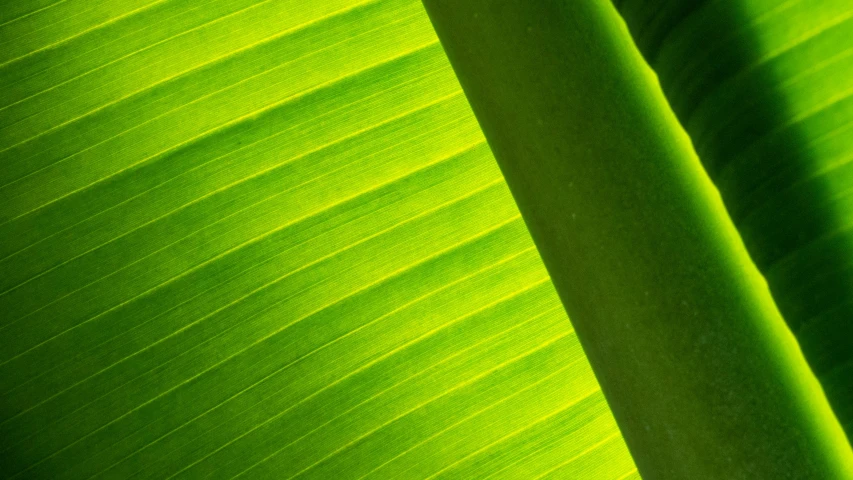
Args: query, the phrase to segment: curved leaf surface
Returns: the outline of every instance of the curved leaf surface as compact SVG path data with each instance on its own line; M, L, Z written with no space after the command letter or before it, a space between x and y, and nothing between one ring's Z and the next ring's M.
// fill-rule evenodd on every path
M751 260L714 187L614 6L608 0L562 1L425 0L426 7L506 178L590 359L642 475L647 478L736 478L847 479L853 477L853 451L794 338L782 319L763 278ZM665 20L667 11L653 6L669 5L685 11L697 2L625 2L649 8L644 26ZM697 48L708 43L709 30L687 28L695 37ZM723 9L735 2L707 2L706 7ZM683 62L670 65L680 72Z
M819 380L849 438L853 438L853 200L853 40L853 3L847 0L797 1L747 0L732 2L626 1L616 2L643 52L657 74L670 104L692 139L702 163L718 188L752 258L768 281L775 300Z

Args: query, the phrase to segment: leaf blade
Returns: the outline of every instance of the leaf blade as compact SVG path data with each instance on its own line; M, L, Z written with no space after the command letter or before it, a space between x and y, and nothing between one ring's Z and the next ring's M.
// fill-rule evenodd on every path
M606 437L615 443L577 458L598 460L605 474L617 478L634 466L501 176L421 7L416 1L265 2L220 0L192 6L184 2L66 2L17 8L0 30L2 39L14 43L0 69L3 91L0 118L0 249L0 352L2 464L11 477L70 478L288 476L439 475L521 472L540 475ZM534 434L538 441L517 452L513 444ZM13 39L21 29L49 33Z

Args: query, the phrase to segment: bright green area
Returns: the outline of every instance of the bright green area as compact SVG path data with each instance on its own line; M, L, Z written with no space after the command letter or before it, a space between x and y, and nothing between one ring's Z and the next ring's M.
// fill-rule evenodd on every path
M849 0L742 0L735 2L684 2L679 0L623 1L617 3L638 43L660 78L662 87L720 193L754 261L766 278L775 299L847 433L853 439L853 3Z
M419 1L211 0L6 1L0 11L0 444L2 476L12 478L526 478L638 479L638 474L533 244Z
M819 383L810 369L690 143L703 144L685 134L615 7L607 0L573 1L424 0L429 14L573 322L643 478L680 479L853 479L853 453ZM754 27L744 19L714 23L712 13L759 2L630 2L621 5L626 13L634 7L648 14L636 22L648 28L669 23L667 6L682 10L705 4L693 16L660 36L677 51L679 34L694 40L682 56L669 56L667 66L676 77L695 70L694 84L712 80L727 60L725 45L713 49L720 37ZM753 125L747 115L727 104L705 103L728 121L709 117L707 124L716 128L736 124L748 131ZM766 237L795 244L806 231L784 223L783 203L777 205L776 227L791 234L787 237L768 227ZM842 2L783 2L806 16L830 16ZM748 146L740 131L726 133L727 147ZM822 293L839 293L850 285L827 283ZM842 270L852 257L848 253L834 259ZM782 136L789 146L801 146L799 139ZM815 272L790 281L822 278ZM735 105L750 110L743 97ZM850 345L849 335L836 343ZM716 93L730 94L723 86Z

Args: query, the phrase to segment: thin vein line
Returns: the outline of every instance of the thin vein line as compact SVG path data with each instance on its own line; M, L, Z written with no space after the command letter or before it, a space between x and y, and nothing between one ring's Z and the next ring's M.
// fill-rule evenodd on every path
M778 196L785 193L802 184L815 180L849 164L853 160L853 156L845 155L834 155L828 157L836 159L825 162L821 162L821 166L804 176L787 185L782 186L782 190L774 190L774 195ZM830 141L840 134L848 133L853 122L848 122L815 138L809 139L807 145L810 149L814 150L825 142ZM786 172L791 172L791 167L774 173L740 196L745 201L754 198L756 192L765 188L773 183ZM751 216L753 212L763 208L773 198L767 198L748 210L741 209L737 210L737 219L733 218L738 224ZM736 162L728 162L720 171L718 176L721 180L731 176L734 168L738 166Z
M68 0L58 0L58 1L37 9L21 15L12 19L6 21L1 24L0 23L0 27L4 27L9 24L13 23L40 12L51 8L62 3L66 2Z
M308 220L354 200L358 198L369 194L429 170L446 161L451 161L471 151L475 150L478 146L483 144L482 141L476 144L431 163L422 166L418 169L410 172L381 184L377 184L366 190L361 191L349 197L318 210L305 215L279 227L277 230L281 230L292 227L300 223ZM107 313L148 293L172 281L191 273L211 263L219 257L223 257L227 254L244 246L252 240L231 248L230 250L212 257L178 274L173 276L133 297L100 313L93 317L69 328L68 331L72 330L85 323ZM182 302L163 313L163 315L189 302L213 289L218 287L251 270L269 262L287 252L283 251L278 254L268 257L261 262L241 270L209 287L195 295L186 299ZM498 178L490 183L484 185L471 192L472 195L502 182L502 178ZM44 341L30 349L31 350L67 332L61 332ZM0 367L27 353L23 352L1 363ZM163 248L162 250L191 236L191 234ZM41 308L22 317L20 321L41 310ZM303 244L309 240L305 240L290 248L293 249ZM17 321L0 328L0 330L17 322ZM33 377L23 385L39 377ZM257 203L266 202L270 197ZM158 315L151 319L152 320L157 318L162 315ZM269 234L274 232L267 231L265 234ZM253 206L248 206L246 210L250 209ZM146 320L143 325L149 323ZM218 223L224 219L213 223ZM150 255L156 254L156 251Z
M172 35L164 39L158 40L138 49L66 79L0 108L0 112L35 97L60 87L68 83L118 62L181 36L216 23L266 2L262 1L234 11L228 14L220 16L193 27ZM118 41L120 39L113 39L108 42L98 45L98 48L83 53L77 56L82 56L88 54L92 54L99 49ZM67 63L67 60L59 63L53 63L43 70L36 73L38 74L44 74L60 65ZM189 11L196 10L203 7L203 4L199 4L188 10L182 11L175 14L165 20L182 15ZM23 143L31 140L41 135L39 134L18 143ZM31 76L18 80L15 84L29 79ZM131 35L138 33L146 29L143 29L131 32ZM7 128L18 122L16 122L3 127ZM0 150L0 153L14 146ZM217 0L208 0L208 4L213 2ZM41 133L43 134L53 129L53 128ZM151 86L156 85L161 82L157 82ZM191 71L195 69L190 69L186 71ZM72 97L75 99L80 97Z
M398 269L383 277L349 293L334 301L326 304L282 327L269 336L275 335L311 317L358 294L380 285L384 282L459 248L465 246L501 229L517 220L515 218L484 230L444 249ZM118 360L44 400L17 414L3 421L0 426L51 400L94 377L95 377L173 337L229 307L227 305L218 310L198 318L180 329ZM128 384L158 368L162 367L195 350L268 311L281 302L276 302L262 311L244 319L242 323L235 324L210 338L183 351L179 354L162 363L143 372L110 391L74 410L70 415L85 407L124 385ZM535 247L531 247L520 252L503 261L497 262L447 285L451 286L511 260L529 251ZM390 315L394 313L442 291L446 287L442 287L412 301L387 314ZM270 283L269 285L300 271L297 269ZM101 343L107 343L113 339L109 339ZM254 346L253 344L238 353ZM373 322L380 320L385 317L381 317ZM320 263L321 259L313 263ZM336 339L330 344L340 340ZM309 268L304 266L299 269Z
M280 417L297 406L315 397L321 393L367 369L426 339L431 337L449 327L474 316L533 289L540 284L545 283L540 281L536 284L514 292L487 305L474 310L447 323L441 325L397 347L353 370L347 374L326 385L297 403L262 422L257 424L250 429L197 460L171 475L167 480L183 472L206 459L254 431Z
M433 164L424 166L421 170L409 172L403 176L383 184L374 186L371 190L359 192L350 198L326 207L321 210L312 213L295 220L289 224L281 227L280 229L288 228L310 218L323 213L355 199L361 196L366 195L381 188L385 188L394 183L427 170L440 163L440 161ZM287 252L281 252L266 259L259 263L244 269L234 274L188 299L152 318L152 320L157 318L187 303L215 288L220 286L245 273L253 269L270 261ZM495 184L500 183L500 179L496 179L492 184L481 186L478 190L484 190ZM166 283L190 272L188 270L179 275L166 280L161 285ZM448 161L466 152L461 152L444 159ZM147 291L123 303L127 303L150 292ZM290 248L296 248L309 240L305 240ZM98 316L108 313L108 310L90 319L91 321ZM216 258L211 258L205 262L210 263ZM196 269L203 267L205 265L196 265ZM68 330L72 330L80 325L76 325ZM116 308L122 305L118 305L110 309ZM472 195L477 192L471 192ZM147 324L147 321L141 325ZM58 336L65 332L61 332ZM239 248L239 244L238 246L234 248Z
M291 275L307 268L312 265L332 257L344 251L403 225L411 222L418 218L425 216L451 204L472 196L472 194L467 194L452 201L421 213L395 225L370 236L312 262L282 277L276 279L258 288L220 308L203 318L209 317L236 304ZM31 469L112 424L184 385L203 374L217 367L246 350L246 348L220 361L213 366L146 401L107 423L35 463L12 477L13 478ZM253 343L250 347L255 346L278 333L278 330ZM198 320L176 331L173 335L185 330L202 320ZM520 216L515 216L511 221L517 220ZM547 277L544 281L548 281Z
M816 37L825 31L844 24L853 17L853 10L846 15L841 16L826 24L822 25L818 28L805 33L793 41L769 51L765 55L746 66L735 74L719 83L705 94L705 99L710 98L715 93L731 83L750 74L762 66L790 51L802 44ZM849 55L850 49L845 49L829 58L801 70L781 83L780 87L793 85L801 78L814 73ZM689 113L686 118L685 124L689 123L693 113ZM703 101L691 110L695 113L701 106ZM747 105L754 103L750 101Z
M796 180L781 188L775 189L772 196L766 196L764 200L756 205L748 211L742 211L740 217L737 223L742 224L750 223L752 218L758 214L775 200L784 196L812 182L821 180L822 178L831 174L836 170L849 165L853 158L853 154L849 154L836 161L824 165L823 167L812 173ZM840 197L847 196L848 190L834 192L834 197L830 197L824 200L826 202L833 202ZM770 181L767 181L747 194L745 198L749 198L760 188L765 186Z
M581 458L586 455L603 446L620 436L620 432L616 431L595 444L591 446L564 462L536 477L532 480L537 480L547 476Z
M520 429L515 430L445 466L424 479L428 480L437 477L442 473L475 456L487 451L504 442L539 425L568 410L601 390L597 387L578 398L552 412L535 419ZM368 472L360 477L359 480L363 479L388 464L430 441L503 402L512 398L560 374L584 360L585 359L577 359L553 372L482 410L475 413L430 436Z
M849 10L847 13L834 17L828 22L820 25L815 28L804 33L792 41L767 52L765 56L761 58L759 63L763 63L778 57L784 53L788 52L831 29L842 25L853 19L853 10Z
M26 72L26 75L15 78L9 85L25 85L33 78L48 76L49 72L69 66L73 68L79 60L111 53L110 49L125 42L131 41L138 35L144 35L150 32L155 25L148 21L145 25L141 25L137 28L123 30L107 40L88 45L88 49L81 48L70 51L60 59L55 59L37 69ZM200 0L190 8L172 12L168 15L159 19L159 23L171 22L185 15L202 10L211 4L220 0ZM0 112L6 108L50 90L54 87L66 83L57 79L58 84L52 85L18 100L4 99L13 103L0 107ZM19 120L31 118L35 113L31 112L26 114L7 126L17 124ZM72 99L80 99L80 95L66 97ZM65 70L60 70L57 75L64 74Z
M293 35L306 29L372 4L378 0L367 1L320 17L266 37L240 48L214 58L201 64L162 79L61 123L1 150L1 153L33 140L89 116L179 78L188 76L202 70L210 65L234 58L248 51L287 36ZM125 130L99 143L99 144L121 135L199 101L203 100L245 82L291 64L297 61L324 51L363 35L404 21L411 17L411 15L393 21L387 24L364 31L316 50L300 55L285 62L238 81L191 101L172 108L166 112ZM157 45L157 43L147 47L90 70L8 106L9 107L77 79ZM168 38L158 43L169 41L177 37L253 8L267 2L260 2L189 30ZM16 124L14 123L3 128L8 128ZM77 155L83 151L71 155Z
M453 160L465 153L471 151L484 142L480 141L450 155L424 165L399 177L393 179L387 182L374 185L369 188L313 213L304 216L256 236L218 254L211 258L136 295L53 336L0 364L1 366L23 355L60 336L122 307L141 297L149 294L166 285L171 283L250 245L258 242L278 232L354 199L388 186L415 175L444 162ZM477 189L459 197L426 210L351 244L337 251L341 252L415 220L424 217L452 204L474 196L487 189L503 183L503 179L499 178ZM313 262L316 263L326 258L324 257ZM303 270L312 264L302 266ZM286 253L279 252L276 256ZM287 275L278 279L284 279ZM300 271L296 269L293 273Z
M252 269L246 269L242 271L215 285L208 288L204 291L200 293L195 295L188 300L186 300L180 304L176 306L172 307L165 312L163 312L155 316L154 319L158 318L172 311L186 303L217 287L222 285L226 283L232 279L243 274ZM166 362L161 364L157 367L165 365L188 352L193 350L198 347L208 342L213 340L221 335L223 335L234 328L228 328L222 332L199 344L182 353L176 357L174 357ZM505 222L497 227L481 232L482 235L485 235L497 230L500 228L513 222L513 220L509 220ZM252 318L263 313L273 307L275 305L271 305L273 306L267 307L264 311L256 313ZM134 329L146 324L153 320L153 319L133 327L131 331ZM98 345L99 346L110 342L112 338L105 341ZM17 417L21 415L27 411L14 415ZM133 379L127 381L125 384L139 377L139 375ZM43 404L51 398L48 399L38 403ZM39 405L35 405L26 411L33 409ZM284 276L287 276L292 274L295 272L291 272ZM154 343L158 343L166 339L162 339ZM7 421L12 419L8 419L0 424L1 425ZM149 348L153 345L150 345L144 348ZM126 357L121 360L125 360L130 357ZM180 332L172 332L176 334ZM14 388L20 388L20 384L19 386ZM516 217L515 220L516 220L520 217ZM24 383L24 384L29 383L29 381ZM55 394L54 397L60 394ZM65 389L67 390L71 388L71 387ZM94 399L92 402L88 402L90 403L94 402ZM87 403L84 407L89 404ZM77 383L82 383L81 381ZM111 393L110 391L106 393ZM95 376L91 375L90 377ZM135 354L140 352L136 352ZM107 394L101 395L103 396ZM102 397L98 397L98 399L100 398ZM105 370L107 369L102 369ZM100 373L102 372L97 372ZM62 393L64 392L59 392Z
M772 59L794 48L800 43L810 40L827 29L843 24L853 19L853 10L846 15L832 21L818 29L808 32L801 37L794 43L776 49L775 53L768 59ZM828 59L799 72L795 75L789 78L778 86L777 90L796 84L799 79L809 74L813 74L826 67L849 56L849 49L845 49L844 51L837 53ZM721 123L710 133L705 136L706 140L702 143L706 145L710 143L716 143L716 138L738 117L732 117L729 121ZM797 123L803 119L828 107L836 102L832 102L824 107L809 110L799 116L800 120L786 123L768 133L769 135L779 130ZM846 91L845 96L850 95L851 91ZM723 167L732 162L727 162L720 167ZM752 105L756 102L750 102L746 105ZM749 67L745 72L751 71ZM725 85L723 81L720 86ZM763 61L757 64L762 65Z
M48 50L73 39L78 38L86 34L135 15L151 8L157 5L165 3L171 0L156 0L156 1L120 15L113 17L106 21L55 42L24 54L10 60L0 63L0 69L10 64L44 51Z
M34 242L0 259L2 262L38 244L94 218L181 178L186 175L220 160L257 145L270 141L307 124L318 121L339 111L379 96L389 91L393 88L383 89L354 101L333 108L314 118L293 125L286 129L276 132L235 149L226 152L203 162L147 189L104 209L90 215L76 222ZM373 124L345 135L334 140L291 157L287 160L266 169L262 173L285 166L330 147L336 146L364 134L369 133L436 105L461 95L462 91L458 91L418 106L394 116L384 119ZM415 135L411 138L419 138L432 131L438 130L454 122L448 122L443 124L429 127L427 132ZM400 87L415 83L429 75L425 74L414 77L400 84ZM399 141L376 152L383 152L407 142ZM203 196L181 205L176 210L205 197ZM346 166L356 163L352 161L344 165ZM148 222L134 229L144 227ZM228 185L237 185L238 181ZM2 292L0 296L6 293Z
M844 60L853 53L853 48L847 48L805 68L798 71L775 85L771 86L772 90L780 92L799 83ZM695 121L695 116L699 114L704 107L722 90L736 88L738 82L744 80L753 70L747 69L738 73L730 78L719 83L706 93L700 101L685 116L684 125L689 126ZM737 105L742 112L755 104L758 97L752 97ZM732 122L728 122L717 128L723 128Z
M426 50L438 44L438 39L425 44L367 67L319 84L312 88L233 119L186 140L120 169L84 186L59 196L28 211L18 215L4 222L0 226L13 221L77 193L116 176L123 172L139 166L157 157L179 150L183 147L220 133L248 120L254 119L264 114L304 97L309 94L371 70Z
M639 472L638 471L636 467L634 467L626 473L617 478L616 480L623 480L627 478L635 473Z
M570 335L570 333L566 332L538 345L527 351L480 373L463 382L461 382L437 395L397 416L347 443L321 459L287 478L295 478L319 464L331 458L359 442L369 437L384 428L420 409L467 386L470 386L496 372L544 349ZM248 471L265 462L280 452L279 449L231 478L239 477ZM171 478L180 473L180 471L170 477Z
M708 64L707 59L719 50L723 50L730 42L742 42L742 38L752 32L754 28L772 19L786 10L799 3L799 0L786 0L765 12L747 20L747 22L740 26L729 36L724 38L722 42L702 50L703 55L692 57L693 62L686 68L682 68L670 84L678 91L684 91L688 88L683 84L690 81L698 66ZM671 30L664 38L665 43L675 30ZM721 0L714 0L715 3L721 3ZM660 59L656 58L655 63Z
M455 92L339 138L292 157L282 162L258 171L193 199L153 219L147 221L131 229L100 244L59 263L0 293L1 297L73 261L150 225L165 219L210 197L303 159L309 156L378 129L459 96L463 93L459 90ZM358 158L303 182L266 197L198 229L192 231L179 239L97 279L80 288L42 306L39 310L52 304L115 273L135 264L217 223L293 190L316 181L321 178L331 175L364 159ZM117 204L90 216L75 224L19 250L0 261L3 261L59 233L86 221L104 212L162 186L200 168L287 133L293 128L276 133L227 152L168 179L168 180ZM411 138L397 142L371 153L370 157L389 150L411 140ZM446 125L440 125L412 138L419 138Z
M853 88L840 92L821 103L792 117L786 121L772 128L758 137L750 141L745 145L731 153L727 154L728 158L735 158L745 154L751 150L760 148L761 145L773 137L810 119L828 110L838 104L853 98ZM717 142L713 138L703 143L707 144ZM721 167L731 164L731 161L722 164ZM717 136L722 130L715 132Z
M322 345L292 361L237 393L150 442L124 457L99 473L105 472L181 429L203 417L272 377L280 373L291 366L332 345L370 326L378 323L424 300L452 287L511 261L533 248L519 252L477 271L455 280L402 305ZM351 407L287 444L285 447L295 443L325 426L405 383L426 373L476 347L508 333L550 313L561 307L552 307L529 319L499 332L457 351L435 363L397 382ZM254 403L249 407L234 414L235 418L256 405L277 394L287 387L282 387ZM308 396L298 401L283 411L274 415L278 417L312 397ZM447 324L448 326L458 323L455 319ZM325 390L329 386L323 386L320 391ZM260 425L254 425L252 429L257 429ZM344 378L351 377L349 372Z
M90 150L137 129L175 113L190 105L196 104L281 68L308 57L327 50L358 37L405 20L410 17L404 17L381 27L362 32L354 36L299 56L273 67L237 81L189 101L173 107L166 111L66 156L6 183L0 187L1 190L53 166L70 160ZM188 142L205 137L225 127L233 126L237 120L258 115L273 107L278 107L297 100L373 69L418 52L431 45L426 45L404 53L399 56L388 59L310 87L249 113L223 123L191 138ZM2 153L40 136L89 116L137 95L202 68L206 64L166 79L82 114L39 134L0 151ZM144 161L166 153L182 145L178 143L142 160ZM256 47L265 41L245 47L244 51ZM37 152L26 159L36 157L41 152ZM221 57L227 59L233 55ZM242 53L241 49L234 53ZM392 86L382 91L392 89ZM216 59L207 63L214 63Z
M325 206L321 209L302 216L280 227L279 230L292 227L300 223L339 207L358 198L388 187L393 184L424 172L442 163L441 159L440 161L422 165L419 169L408 172L402 176L391 180L383 184L377 184L366 190L361 191L341 201ZM226 216L202 228L192 232L146 256L131 263L89 284L96 283L133 265L155 255L168 248L189 238L195 234L222 222L231 217L235 216L260 204L269 201L279 195L298 188L318 180L330 174L348 167L355 162L351 162L324 174L302 183L280 193L271 195ZM90 285L86 285L23 316L11 323L0 327L0 331L19 322L61 300ZM273 255L256 264L229 277L203 291L199 295L228 281L256 267L265 264L280 255ZM215 260L216 254L198 264L170 277L154 287L155 288L191 272L190 271L204 266L212 260ZM443 157L444 161L451 161L475 149L484 142L480 141L465 149L453 153L449 156ZM147 290L127 301L133 300L145 294ZM195 296L178 305L179 306L195 298ZM304 240L291 248L304 244ZM0 363L1 366L13 359Z
M853 222L849 221L840 226L829 231L825 231L797 246L784 252L777 258L767 265L762 270L762 274L767 278L775 276L774 272L781 268L782 269L796 267L789 264L806 250L810 250L822 243L831 240L835 240L839 237L843 237L853 231ZM832 271L804 280L801 279L797 284L801 289L810 287L826 277L839 271ZM841 269L841 271L850 270L849 264ZM848 260L846 258L838 261ZM801 290L801 293L806 293Z

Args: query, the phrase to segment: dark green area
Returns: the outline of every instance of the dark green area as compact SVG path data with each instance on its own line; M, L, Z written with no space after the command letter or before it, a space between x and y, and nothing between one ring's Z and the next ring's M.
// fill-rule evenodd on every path
M784 318L796 336L811 367L821 383L849 439L853 434L853 161L853 3L846 1L796 2L685 2L676 0L626 1L616 2L640 48L659 77L665 95L696 146L699 157L718 188L751 256L766 279Z
M828 479L853 477L853 454L822 393L690 145L612 4L602 1L474 1L426 0L427 10L561 296L644 478L757 478ZM668 15L689 13L659 10L646 24L666 23ZM733 144L747 141L747 133L729 137ZM641 46L663 42L653 34Z

